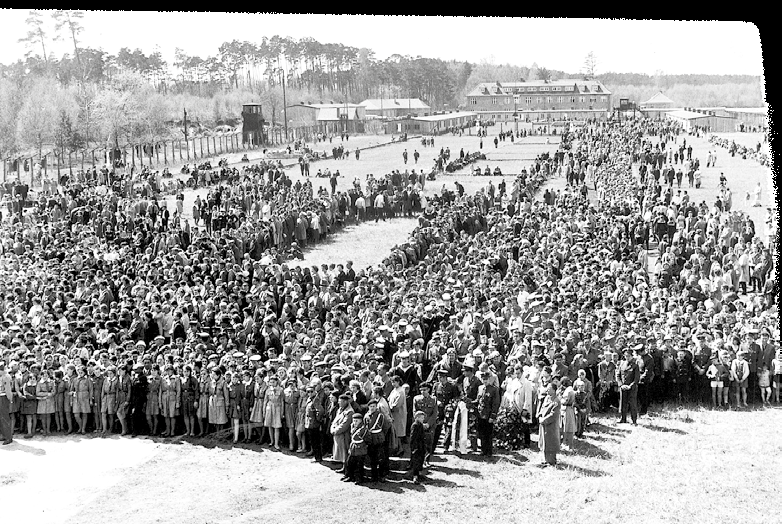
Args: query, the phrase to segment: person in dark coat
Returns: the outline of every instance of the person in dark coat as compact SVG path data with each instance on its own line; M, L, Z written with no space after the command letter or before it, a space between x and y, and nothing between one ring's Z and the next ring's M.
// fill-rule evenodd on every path
M420 484L421 477L421 473L424 463L424 458L426 454L426 444L424 422L426 415L423 411L417 411L414 415L414 420L411 426L410 447L411 451L410 466L413 483Z
M638 385L640 378L640 370L636 359L633 355L633 349L628 346L624 348L624 360L617 366L616 373L616 379L620 389L620 403L621 417L619 423L626 423L627 415L629 410L633 425L637 424L638 408L637 401Z
M133 378L131 384L130 409L131 429L132 435L138 435L146 425L146 420L145 409L147 400L148 386L148 381L145 373L143 364L139 364L134 367Z
M480 373L482 384L478 389L477 402L477 431L481 446L482 455L490 457L493 451L492 443L493 439L494 425L500 405L500 394L498 388L489 382L492 376L491 372L487 370Z

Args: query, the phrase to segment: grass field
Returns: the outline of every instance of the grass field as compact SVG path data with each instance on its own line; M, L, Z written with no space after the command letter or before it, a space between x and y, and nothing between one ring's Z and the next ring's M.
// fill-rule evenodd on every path
M733 522L748 523L775 522L774 509L782 465L782 442L777 429L782 426L782 407L738 412L716 412L700 409L670 409L641 418L638 426L616 424L616 416L598 417L573 451L561 453L557 468L538 469L539 452L500 453L490 462L476 455L460 457L452 454L436 456L423 485L413 485L402 471L393 472L388 483L358 485L341 483L328 460L319 465L301 456L257 447L141 438L41 437L0 448L0 501L25 501L22 504L4 504L4 518L16 522L94 524L108 521L143 523L189 522L193 524L271 522L424 522L556 522L581 521L599 523L632 522ZM403 471L406 461L396 461L393 469Z

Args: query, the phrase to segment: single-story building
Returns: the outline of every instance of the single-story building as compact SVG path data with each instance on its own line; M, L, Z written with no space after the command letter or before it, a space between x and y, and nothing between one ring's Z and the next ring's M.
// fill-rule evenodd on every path
M477 113L473 112L459 111L453 111L447 113L424 116L410 117L406 117L392 121L387 124L387 132L398 133L433 135L441 134L449 131L453 129L460 129L468 127L474 124L477 120Z
M717 115L715 111L696 110L684 109L670 111L665 113L665 118L679 122L683 125L684 130L688 132L693 131L698 127L707 132L731 132L735 131L736 125L736 119L730 117Z
M668 97L660 91L649 99L641 103L640 106L641 110L653 110L670 109L674 109L676 104Z
M359 104L342 103L312 104L301 103L296 105L290 105L286 107L289 128L296 128L315 127L319 132L339 134L343 132L354 133L364 132L364 121L366 117L366 108Z
M431 114L431 108L424 102L417 98L410 98L390 99L384 98L382 99L368 99L361 102L360 105L364 106L367 114L387 118L396 118L410 115L415 116L425 116Z

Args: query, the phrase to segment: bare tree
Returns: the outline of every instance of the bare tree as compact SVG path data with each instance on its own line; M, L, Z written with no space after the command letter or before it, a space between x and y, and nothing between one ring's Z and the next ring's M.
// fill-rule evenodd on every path
M54 30L57 35L55 39L62 39L62 32L65 28L70 34L74 49L74 56L82 76L81 80L82 82L85 76L81 60L81 56L78 44L78 35L83 31L83 27L81 21L84 15L84 11L74 10L55 10L52 14L55 24Z
M582 71L585 79L592 79L596 76L597 66L597 59L593 51L590 51L585 58Z
M28 31L26 36L18 40L20 43L24 43L28 50L25 56L31 56L33 46L40 45L42 50L42 57L44 62L48 64L48 58L45 46L46 35L43 28L44 22L42 12L35 10L30 10L25 23L28 27Z

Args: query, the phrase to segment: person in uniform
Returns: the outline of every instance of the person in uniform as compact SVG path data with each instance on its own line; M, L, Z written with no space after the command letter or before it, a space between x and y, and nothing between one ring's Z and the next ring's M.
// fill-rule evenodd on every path
M499 389L488 381L493 377L491 371L485 370L481 372L481 379L482 383L478 388L476 403L476 410L477 420L476 422L478 437L481 443L481 451L484 456L491 457L493 452L492 440L493 442L494 423L496 419L500 404L500 396Z
M321 425L325 417L325 413L323 405L314 386L307 386L306 391L308 400L305 409L305 427L307 434L307 439L312 450L306 456L312 456L315 461L321 462L323 457L322 453L321 438Z
M147 401L148 389L148 380L144 370L144 364L137 364L133 369L133 378L131 384L131 396L130 403L131 409L132 435L138 435L141 431L144 425L145 415L145 409ZM151 430L148 426L147 431Z
M181 381L181 411L185 425L185 434L192 437L195 436L195 417L198 406L199 394L199 385L197 380L193 375L192 368L189 364L183 367L184 376Z
M459 391L457 386L448 379L449 370L445 369L437 369L437 382L433 385L433 389L432 393L437 402L438 413L437 422L434 432L432 451L433 454L439 442L441 434L445 433L445 439L443 445L445 452L449 451L451 440L451 429L457 402L459 397Z
M640 371L637 361L633 356L633 349L628 346L624 348L624 358L617 367L616 372L616 380L619 385L620 393L620 419L619 423L627 423L627 415L629 411L633 424L637 425L638 407L637 403L638 385L640 378Z
M424 458L424 466L428 467L429 458L434 451L435 442L434 439L434 434L437 423L438 415L437 400L431 395L432 389L431 383L427 382L423 382L419 387L420 394L415 396L413 400L413 411L422 411L425 415L424 423L426 451Z

